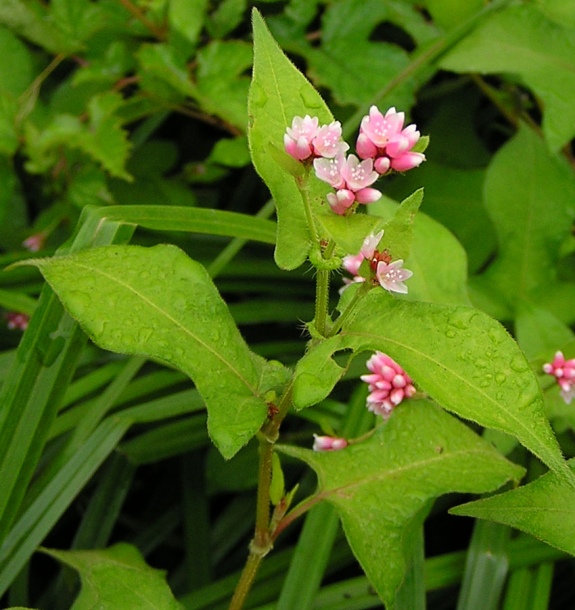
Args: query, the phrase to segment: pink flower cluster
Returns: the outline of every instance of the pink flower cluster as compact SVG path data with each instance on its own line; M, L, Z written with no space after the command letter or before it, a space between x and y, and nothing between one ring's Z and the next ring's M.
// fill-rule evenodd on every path
M346 439L342 438L326 436L319 436L314 434L313 450L318 452L323 451L333 451L340 450L348 446L348 443Z
M7 328L11 330L20 330L24 331L27 327L29 322L29 317L27 314L15 312L8 312L4 314L4 316L7 322Z
M560 393L565 402L569 405L575 396L575 357L566 361L561 351L557 351L552 362L543 365L543 371L548 374L554 376L561 389Z
M406 171L419 166L426 159L424 154L411 151L420 138L420 133L414 124L403 128L405 117L403 112L398 112L392 107L383 115L376 106L371 106L369 114L362 119L356 149L360 159L373 159L376 171L381 174L386 173L390 168L399 171Z
M368 115L362 119L359 136L356 143L357 156L352 154L345 156L349 146L341 140L342 133L341 124L337 121L320 127L318 118L309 116L293 118L292 127L288 127L284 136L284 144L286 152L295 159L302 162L313 161L314 169L317 177L334 188L336 192L327 194L328 202L335 213L343 215L356 203L368 204L381 198L381 192L371 186L379 177L391 170L406 171L418 166L425 158L424 154L411 151L421 136L414 125L403 128L405 114L389 108L385 116L378 110L376 106L372 106Z
M342 290L354 282L361 282L366 281L364 277L358 275L360 267L363 261L367 259L369 262L371 271L374 275L374 280L385 289L391 292L406 294L408 289L404 282L412 276L414 272L403 268L404 261L400 259L392 261L391 257L387 251L380 252L376 249L382 239L384 231L382 230L376 234L370 234L364 241L360 252L356 255L348 255L343 258L343 265L346 270L354 276L352 280L344 279L344 286Z
M369 384L370 393L367 398L367 409L387 419L393 410L407 397L413 396L416 391L411 379L398 363L382 352L376 351L366 364L371 374L361 376L361 380Z

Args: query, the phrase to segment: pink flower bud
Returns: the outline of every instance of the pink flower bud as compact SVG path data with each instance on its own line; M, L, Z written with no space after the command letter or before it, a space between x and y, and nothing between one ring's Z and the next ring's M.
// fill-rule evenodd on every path
M557 351L552 362L543 365L543 371L548 374L554 376L560 388L560 393L564 401L569 405L575 396L575 358L566 361L561 351Z
M425 155L421 153L413 152L403 152L400 156L396 158L392 158L390 161L391 168L397 171L407 171L414 168L419 166L425 159Z
M326 196L331 208L336 214L343 215L355 201L355 195L352 191L345 189L336 190L336 193L330 193Z
M31 252L37 252L43 248L46 240L46 236L42 233L38 233L30 236L21 243L25 248Z
M319 436L314 434L313 450L318 452L323 451L334 451L343 449L349 445L346 439L334 437L326 436Z

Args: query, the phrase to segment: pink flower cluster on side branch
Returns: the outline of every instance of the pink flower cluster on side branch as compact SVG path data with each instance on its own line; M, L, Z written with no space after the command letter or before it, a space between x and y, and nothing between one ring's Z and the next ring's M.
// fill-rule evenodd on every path
M403 268L404 261L400 259L393 261L387 250L378 251L377 248L383 236L383 230L375 234L370 234L364 241L360 252L356 255L345 256L343 260L343 267L354 276L352 280L344 279L344 286L342 290L352 283L365 281L364 277L358 275L363 260L368 260L374 283L378 283L382 287L391 292L406 294L408 289L404 282L412 276L414 272Z
M560 393L565 402L569 405L575 396L575 357L566 361L561 351L557 351L552 362L543 365L543 371L548 374L554 376L560 388Z
M398 363L382 352L376 351L366 364L370 374L361 376L361 380L368 383L370 393L367 398L367 409L387 419L395 408L406 398L413 396L416 391L411 379Z
M362 119L359 136L356 145L357 155L345 155L350 146L343 141L341 124L337 121L320 127L318 117L295 117L284 135L284 145L286 152L296 160L306 163L312 162L317 177L334 188L335 192L327 194L327 198L331 208L336 214L343 215L355 204L369 204L381 198L381 191L371 187L380 176L387 173L391 170L406 171L419 165L426 159L423 154L412 150L420 138L420 134L415 125L403 126L405 115L391 107L384 116L376 106L372 106L368 115Z

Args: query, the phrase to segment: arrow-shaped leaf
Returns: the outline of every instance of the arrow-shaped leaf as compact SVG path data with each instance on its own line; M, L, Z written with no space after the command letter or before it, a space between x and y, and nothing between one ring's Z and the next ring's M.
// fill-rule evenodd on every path
M290 159L283 149L283 139L286 128L290 127L295 116L316 115L322 124L330 123L334 118L320 95L283 53L271 35L258 11L254 9L253 14L254 44L254 66L248 106L250 121L248 134L251 154L254 166L269 188L276 204L278 220L278 233L275 257L278 265L285 269L295 269L305 261L310 245L310 237L301 195L292 175L275 160L280 155ZM330 191L329 186L312 177L309 186L309 194L313 208L328 210L329 206L324 201L326 193Z
M98 608L122 608L122 610L181 610L182 606L174 597L167 584L163 573L147 565L137 549L130 545L121 543L107 549L99 550L60 551L47 549L43 551L80 572L82 587L80 594L73 605L71 610L94 610Z
M186 373L193 379L207 405L209 433L225 458L229 458L252 437L262 424L267 412L267 406L260 393L260 381L266 375L262 361L250 351L240 334L225 304L204 268L175 246L159 245L152 248L133 246L115 246L85 250L74 255L25 261L38 267L72 317L76 319L94 342L105 349L128 354L138 354L159 359L173 365Z
M503 431L513 436L573 486L575 479L562 457L559 446L543 410L543 403L537 379L520 349L500 324L482 312L469 307L396 300L380 289L373 289L359 304L340 335L326 341L309 351L298 364L294 389L294 400L297 407L308 406L327 396L344 371L330 358L336 351L352 349L355 353L367 350L379 350L387 353L404 367L420 388L446 409L486 427Z
M511 526L526 532L547 543L575 556L575 491L554 473L549 472L530 484L508 492L459 506L450 510L453 514L486 519ZM575 462L571 461L570 466L574 470Z
M483 493L498 488L510 479L519 480L524 470L507 460L466 426L429 401L421 400L402 405L387 422L379 427L371 438L340 451L320 453L294 447L281 447L281 451L304 460L318 474L319 496L337 507L351 548L386 606L392 608L395 594L405 575L406 563L405 552L412 526L430 501L443 494L451 492Z

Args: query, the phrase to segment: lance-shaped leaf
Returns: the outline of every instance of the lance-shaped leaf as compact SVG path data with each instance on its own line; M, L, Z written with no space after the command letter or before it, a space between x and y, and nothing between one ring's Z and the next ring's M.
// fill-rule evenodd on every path
M37 266L61 300L72 317L76 319L94 342L105 349L128 354L138 354L162 360L187 373L194 381L208 408L208 426L211 437L223 455L228 459L252 437L262 424L267 412L266 404L259 389L265 370L261 360L250 351L240 334L226 306L203 266L187 257L184 252L171 245L161 245L150 248L135 246L115 246L85 250L74 255L25 261Z
M250 89L248 105L250 123L248 132L251 155L255 168L267 185L276 203L278 222L278 232L275 258L278 265L285 269L295 269L305 261L310 245L310 236L301 194L292 175L287 170L290 158L283 150L283 140L286 128L291 126L294 117L307 115L319 117L320 124L330 123L334 119L320 95L283 53L271 35L258 11L253 9L254 58L253 77ZM330 208L325 201L325 194L331 191L328 185L311 176L309 182L310 205L318 211L323 208L326 212ZM286 163L280 164L277 159L286 157Z
M508 461L489 444L456 419L429 401L421 400L401 405L386 423L382 424L368 440L348 446L345 450L321 453L294 447L281 447L281 451L304 460L318 474L319 496L337 507L350 546L387 608L392 608L395 594L405 575L407 543L419 515L435 497L451 492L483 493L498 488L510 479L519 480L524 469Z
M549 472L526 486L501 494L459 506L450 510L453 514L486 519L514 527L530 534L555 547L575 555L575 491L554 473ZM575 463L572 459L569 465L575 470Z
M91 610L97 608L121 608L125 610L181 610L182 606L174 597L166 582L164 573L148 566L137 549L130 545L122 543L106 549L99 550L61 551L44 549L44 552L79 572L82 584L81 591L71 610Z
M486 427L497 429L512 435L550 467L573 485L575 480L562 457L559 446L543 410L543 402L537 379L523 353L501 325L481 311L463 306L397 300L378 288L371 291L359 304L340 334L311 349L298 364L294 389L294 402L300 408L314 404L327 395L344 371L331 357L338 350L352 350L356 353L367 350L379 350L388 354L404 368L420 388L446 409Z

